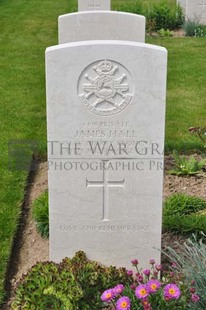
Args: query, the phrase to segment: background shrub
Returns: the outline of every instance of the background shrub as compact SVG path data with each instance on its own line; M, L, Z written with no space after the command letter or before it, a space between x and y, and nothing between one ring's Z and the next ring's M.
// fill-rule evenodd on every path
M146 10L145 9L143 5L143 4L142 0L134 0L136 1L131 1L133 2L126 1L120 4L117 8L118 11L134 13L135 14L145 15Z
M179 5L177 6L171 6L167 0L158 1L157 3L149 6L141 0L134 1L126 1L120 4L116 9L120 11L129 12L146 16L147 24L147 30L149 33L162 29L168 30L166 29L172 30L180 28L184 22L184 15L182 9Z
M32 309L47 310L53 309L58 310L78 310L101 309L101 301L100 296L103 291L120 283L128 283L128 278L126 274L126 269L122 268L110 267L108 268L101 265L96 262L88 260L84 252L78 251L72 259L66 258L59 264L56 264L52 262L38 263L22 278L16 289L11 308L16 310L25 309L34 310Z
M166 199L164 204L163 215L163 229L169 230L182 233L188 233L204 231L206 232L206 201L201 198L195 196L191 196L179 193L173 195Z
M35 200L33 204L33 216L36 223L36 226L38 231L43 238L49 238L49 216L48 197L48 191L45 191L44 193L40 195L40 197Z
M167 1L162 1L158 4L155 4L151 9L148 15L148 19L150 20L151 19L156 21L156 30L165 29L173 30L181 27L184 21L184 16L182 10L180 6L176 6L174 9L169 6Z

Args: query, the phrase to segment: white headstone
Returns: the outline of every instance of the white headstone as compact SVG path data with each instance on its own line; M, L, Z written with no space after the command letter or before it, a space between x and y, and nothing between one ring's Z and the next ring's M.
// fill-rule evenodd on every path
M206 26L206 0L177 0L177 1L183 9L183 12L184 10L186 20L193 21L195 21L201 24L205 24Z
M78 11L88 11L105 10L110 10L111 6L110 0L78 0Z
M92 40L123 40L141 42L145 42L145 17L140 15L121 12L107 11L97 11L93 12L85 12L79 13L67 14L60 16L58 22L59 40L59 44L73 42L77 41Z
M47 106L48 135L49 186L50 224L50 258L55 261L59 261L66 256L72 257L76 251L81 250L85 251L89 259L93 259L108 265L124 266L130 268L130 260L137 256L143 264L147 264L149 257L160 261L160 253L153 248L161 248L162 193L163 173L163 159L167 52L164 48L141 43L117 41L86 41L84 42L70 43L48 48L46 54Z
M186 7L186 19L190 20L194 20L198 21L198 22L206 25L206 0L187 0Z

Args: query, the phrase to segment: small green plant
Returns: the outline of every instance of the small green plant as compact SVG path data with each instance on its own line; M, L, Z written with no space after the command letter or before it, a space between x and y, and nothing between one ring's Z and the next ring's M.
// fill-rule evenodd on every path
M162 30L161 28L158 32L159 36L164 37L170 37L174 35L174 32L169 30L169 29L166 30L162 28Z
M191 127L188 129L190 133L196 135L203 143L204 148L206 148L206 127Z
M206 27L204 26L200 27L199 26L196 30L195 28L195 32L194 37L198 38L201 37L206 37Z
M193 304L199 304L200 296L191 292L191 283L185 279L183 274L179 274L175 271L166 273L161 279L160 271L163 267L160 265L155 263L154 259L150 259L150 269L143 269L138 268L138 259L133 259L132 263L136 268L136 273L135 277L130 271L130 285L126 285L120 284L114 287L108 289L102 293L101 298L103 302L103 306L111 305L109 309L124 310L153 310L151 309L160 310L189 309L193 308Z
M206 235L202 232L202 238L198 241L194 234L182 245L178 244L180 250L178 253L173 249L169 247L166 248L166 253L164 252L172 261L174 266L176 270L181 276L183 273L188 282L192 283L192 287L190 290L192 293L201 296L201 297L198 303L194 303L192 309L205 310L206 308L206 293L205 289L206 285L206 245L205 243L206 239Z
M206 30L205 26L200 24L198 20L188 20L184 23L183 27L185 31L185 35L187 36L194 37L205 37L206 35Z
M119 283L128 281L128 277L125 268L107 267L103 266L96 262L88 260L84 252L78 251L72 259L66 258L59 264L56 264L52 262L37 263L20 281L16 289L11 306L11 309L16 310L24 309L33 310L49 310L53 309L58 310L78 310L101 309L100 292L104 290L109 286L113 286Z
M200 173L203 168L204 168L206 161L205 159L200 160L197 160L192 156L188 158L184 155L180 156L177 152L178 151L173 151L173 157L175 161L175 169L170 170L169 172L170 174L179 175L194 175Z
M186 195L181 193L177 193L167 198L164 204L163 215L163 229L169 230L181 233L191 233L195 232L206 231L206 201L201 198L194 196Z
M37 228L38 231L43 238L49 238L49 216L48 197L48 191L45 191L41 196L34 201L33 206L33 216L35 220Z

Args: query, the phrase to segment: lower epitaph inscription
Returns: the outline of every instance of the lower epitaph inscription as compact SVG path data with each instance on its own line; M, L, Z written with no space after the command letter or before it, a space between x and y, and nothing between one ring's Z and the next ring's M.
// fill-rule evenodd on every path
M140 225L135 224L133 225L95 225L85 225L81 226L73 225L61 225L59 229L63 232L76 232L80 231L85 232L93 232L97 231L102 232L115 232L134 231L132 232L139 231L147 231L150 229L148 225L144 225L140 224Z

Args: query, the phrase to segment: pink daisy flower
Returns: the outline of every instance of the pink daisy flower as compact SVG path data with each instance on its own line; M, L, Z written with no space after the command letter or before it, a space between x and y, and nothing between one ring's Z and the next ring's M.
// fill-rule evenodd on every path
M135 294L137 298L142 299L146 298L149 294L148 289L146 284L141 284L138 286L137 287L135 291Z
M130 310L130 299L128 297L124 296L120 298L119 298L116 303L116 306L117 310L122 310L122 309L126 310Z
M175 284L167 284L164 288L164 296L166 300L175 299L179 299L179 298L181 294L179 287Z
M105 290L101 296L101 300L104 302L107 302L111 300L114 296L113 289L107 289L109 290Z
M149 280L147 283L147 287L150 293L154 293L161 287L161 283L157 280L155 279L151 279L153 280Z

